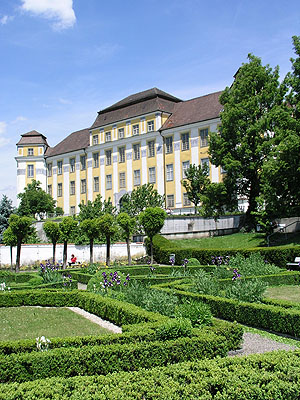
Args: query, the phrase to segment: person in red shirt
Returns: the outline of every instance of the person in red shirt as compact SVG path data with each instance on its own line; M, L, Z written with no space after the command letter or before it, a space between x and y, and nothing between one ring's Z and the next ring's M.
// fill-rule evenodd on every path
M76 263L77 259L73 253L71 256L71 262L69 262L69 266L70 266Z

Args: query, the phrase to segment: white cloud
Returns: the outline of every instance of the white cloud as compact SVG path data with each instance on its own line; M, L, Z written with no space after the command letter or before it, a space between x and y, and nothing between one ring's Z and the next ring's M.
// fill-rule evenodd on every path
M0 121L0 147L4 146L9 143L10 140L8 138L4 137L4 135L6 132L7 125L6 122L2 121Z
M3 15L4 16L0 17L0 24L3 25L7 24L9 22L15 18L13 16Z
M76 17L73 8L73 0L21 0L23 4L21 5L22 10L29 12L35 15L39 15L47 19L55 21L52 26L55 30L60 30L72 27L76 21Z
M19 122L23 122L27 120L27 118L23 116L17 116L16 119L11 122L13 124L15 124Z

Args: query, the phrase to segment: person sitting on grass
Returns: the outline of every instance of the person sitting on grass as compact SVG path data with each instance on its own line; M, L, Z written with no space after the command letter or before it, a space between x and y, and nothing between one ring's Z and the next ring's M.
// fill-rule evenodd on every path
M76 264L77 259L73 253L71 256L71 262L69 262L69 266Z

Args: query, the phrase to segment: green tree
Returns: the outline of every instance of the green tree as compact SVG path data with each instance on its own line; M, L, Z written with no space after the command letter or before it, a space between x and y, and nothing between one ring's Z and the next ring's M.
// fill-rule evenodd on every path
M132 217L141 214L139 213L149 207L164 207L164 196L160 195L153 185L148 183L141 186L133 190L130 194L126 193L121 199L120 204L120 212L126 212Z
M167 215L165 211L158 207L149 207L139 215L139 220L143 228L145 233L149 239L150 243L150 248L151 264L153 264L153 237L160 232L164 224L165 219Z
M197 166L194 164L189 166L189 167L185 172L185 177L182 181L182 185L186 190L188 198L195 206L195 212L197 215L198 205L203 202L203 197L207 189L210 184L209 173L209 168L207 164Z
M2 244L3 240L3 232L8 228L10 215L15 212L15 208L12 205L12 200L11 200L5 195L3 195L1 200L0 203L0 241Z
M20 216L30 216L34 217L37 215L42 218L45 213L53 213L56 201L48 194L41 188L41 182L35 180L31 180L33 181L26 186L23 193L19 193L17 197L21 200L17 211Z
M117 230L116 220L114 215L107 213L105 214L99 218L98 222L99 226L99 229L105 237L106 239L106 264L108 268L110 265L110 249L112 237L116 234Z
M230 204L231 200L228 195L226 187L224 183L220 182L221 183L210 183L201 199L202 203L202 206L200 210L200 214L205 217L213 217L216 224L220 216L224 214L224 213L227 208L228 204Z
M226 88L220 97L220 102L224 107L221 113L221 127L220 132L210 132L209 150L211 161L214 165L223 167L226 171L229 179L232 183L237 185L237 194L247 199L249 205L246 214L246 226L253 228L255 218L253 214L257 209L257 199L261 191L261 176L263 164L270 151L270 145L272 141L273 133L276 128L277 113L280 112L284 91L279 82L279 70L277 66L274 70L268 66L263 66L260 59L251 54L247 56L249 61L241 66L235 76L235 80L231 86Z
M79 207L80 211L78 215L78 221L82 221L86 219L92 219L97 218L107 213L114 214L116 214L116 209L113 205L110 198L107 200L103 200L102 202L102 196L98 194L96 198L93 202L89 200L86 205L83 202L79 204Z
M56 245L59 240L60 236L60 231L58 223L56 223L52 221L46 221L43 225L43 229L47 237L51 242L53 246L53 264L55 264L55 262L56 256L55 258L56 252Z
M71 217L64 217L60 223L59 224L60 234L60 238L63 242L63 269L67 268L66 267L67 261L67 247L68 241L70 241L73 237L77 229L77 227L78 223Z
M127 246L128 261L128 265L131 265L131 259L130 244L130 240L136 226L136 222L135 218L131 217L127 214L127 213L123 212L117 216L117 222L121 228L125 238Z
M17 239L16 235L13 234L11 227L8 227L3 233L3 242L6 246L10 246L10 250L11 266L11 271L13 268L13 246L14 248L17 244Z
M25 216L21 216L14 214L12 214L9 219L9 228L11 229L11 233L15 236L17 245L16 266L16 272L19 272L20 264L21 245L22 245L30 235L34 233L35 229L32 225L33 220L29 217Z
M280 113L277 114L276 129L273 136L269 156L265 162L262 169L262 193L259 199L260 207L258 211L259 221L267 230L270 229L270 223L274 218L283 217L295 216L299 215L300 209L300 37L294 36L293 41L295 52L297 57L291 59L292 66L292 70L285 78L282 84L283 92L289 91L283 104L282 102Z
M99 218L95 219L85 219L81 222L79 227L81 232L85 235L86 235L89 240L90 252L90 263L93 263L93 248L95 239L96 239L100 236L99 219Z

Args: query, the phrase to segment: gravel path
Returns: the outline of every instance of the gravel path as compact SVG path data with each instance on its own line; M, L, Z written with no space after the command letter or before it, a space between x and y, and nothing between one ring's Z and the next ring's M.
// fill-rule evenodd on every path
M84 317L106 329L110 330L114 333L122 333L122 328L119 327L115 325L108 321L106 321L97 316L77 307L67 307L67 308L76 313Z
M294 350L298 347L278 342L265 337L260 336L260 335L255 333L245 332L243 336L243 342L241 350L230 351L228 354L229 357L249 355L250 354L270 352L276 350Z

